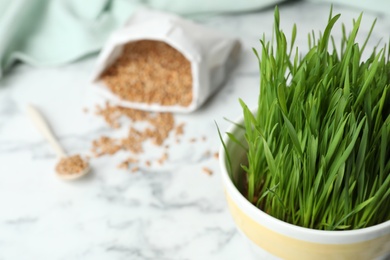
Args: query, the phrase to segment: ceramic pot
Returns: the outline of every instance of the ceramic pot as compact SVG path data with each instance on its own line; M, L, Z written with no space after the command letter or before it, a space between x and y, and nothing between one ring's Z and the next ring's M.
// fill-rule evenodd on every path
M385 222L374 226L357 230L343 231L329 231L317 230L296 226L277 219L267 214L256 207L245 198L236 187L228 173L227 168L227 160L224 148L221 144L220 153L220 165L222 178L229 209L232 216L238 229L246 239L258 259L317 259L390 259L390 221ZM224 140L228 153L230 154L232 166L232 178L237 178L240 168L240 163L245 162L246 157L245 152L239 145L232 141L225 135ZM232 133L240 140L244 140L244 131L233 124L228 132ZM238 124L243 124L243 116L234 122Z

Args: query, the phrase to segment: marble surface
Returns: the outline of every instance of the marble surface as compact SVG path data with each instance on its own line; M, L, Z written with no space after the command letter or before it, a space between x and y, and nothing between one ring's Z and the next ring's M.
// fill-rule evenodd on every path
M240 37L244 47L239 64L231 74L223 88L216 94L199 110L191 114L176 114L175 120L186 124L182 142L176 145L172 135L167 141L169 158L163 166L141 167L140 171L134 174L115 168L125 154L118 153L114 156L95 159L91 162L93 170L91 176L76 182L63 182L54 176L55 155L48 145L34 128L25 113L26 104L33 103L39 107L51 123L61 142L69 153L88 153L92 141L100 136L114 134L101 119L90 113L82 113L84 106L93 109L94 103L103 101L89 90L88 81L96 56L90 57L79 62L57 68L34 68L24 65L17 66L0 84L0 260L17 259L188 259L251 259L251 252L238 232L228 211L219 174L218 160L204 153L217 151L220 145L214 121L224 130L230 125L222 117L234 119L241 113L237 99L242 98L251 108L256 105L259 80L257 62L250 48L259 46L258 39L265 33L270 36L273 20L273 8L261 11L201 18L202 23ZM317 31L323 28L327 21L329 5L304 2L280 6L282 28L289 35L294 21L298 27L297 43L303 53L306 49L307 33L313 29ZM377 17L378 21L368 48L375 46L381 38L386 42L390 31L390 18L378 13L365 12L360 39L369 29L372 20ZM357 17L360 10L335 5L334 10L343 14L341 19L350 29L352 18ZM155 159L160 151L151 145L145 150L144 159ZM336 43L341 34L340 21L335 29ZM201 171L204 166L214 171L211 177ZM192 138L200 139L194 143L188 142ZM199 140L206 135L207 141Z

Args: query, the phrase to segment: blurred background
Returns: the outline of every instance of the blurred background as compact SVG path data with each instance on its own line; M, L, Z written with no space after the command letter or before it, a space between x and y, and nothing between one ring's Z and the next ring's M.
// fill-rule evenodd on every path
M204 0L196 1L162 0L149 1L133 0L87 0L83 1L69 0L19 0L9 1L1 0L0 5L0 75L5 74L17 60L36 66L50 66L63 64L71 62L96 52L100 49L110 33L124 24L127 19L139 8L144 7L175 13L190 19L197 20L219 14L237 14L245 12L254 12L269 8L273 9L275 4L290 4L300 0L262 0L258 1L248 0L239 1L227 0L208 1ZM343 0L306 0L312 3L331 3L342 6L347 6L355 10L370 11L386 15L390 15L388 0L382 0L367 1L361 0L353 1ZM327 13L327 8L323 11Z
M342 13L332 33L337 43L342 37L341 23L345 23L347 33L352 27L352 21L364 12L358 40L364 41L375 19L376 25L366 49L371 50L379 43L387 42L390 30L390 2L386 0L295 0L290 1L272 0L143 0L0 0L0 256L0 260L17 259L170 259L253 259L248 247L236 228L228 210L220 177L218 157L220 142L215 122L224 133L231 123L223 118L233 120L242 113L238 98L243 99L249 107L256 107L259 90L258 62L251 48L260 48L259 40L265 35L268 40L272 38L275 5L279 5L282 30L290 37L294 22L298 29L296 43L301 53L307 52L308 33L323 31L327 23L331 4L334 14ZM140 8L148 8L174 14L239 42L241 47L231 69L226 71L218 91L207 94L208 99L196 110L189 113L161 113L124 109L116 104L106 104L107 98L96 93L92 78L99 54L113 32L121 28ZM85 178L67 183L56 176L57 155L28 118L26 108L29 103L35 105L47 121L60 144L69 155L80 154L90 163L91 171ZM225 67L228 57L217 57L211 61Z

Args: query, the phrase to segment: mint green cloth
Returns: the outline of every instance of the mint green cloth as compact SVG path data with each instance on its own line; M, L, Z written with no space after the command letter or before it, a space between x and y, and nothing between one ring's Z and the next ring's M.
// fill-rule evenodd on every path
M15 61L19 60L37 66L57 65L73 61L89 53L97 51L112 30L117 27L129 16L136 6L133 2L117 1L115 3L105 0L11 0L0 0L0 75L4 73Z
M64 64L78 59L99 50L111 32L122 25L138 7L143 6L176 13L186 16L201 14L208 14L228 12L234 12L254 10L274 5L284 0L0 0L0 78L18 60L36 66L48 66ZM314 2L331 2L347 4L359 8L377 11L390 14L390 0L310 0Z
M356 10L363 11L369 11L386 14L386 15L390 15L390 0L311 0L309 1L316 2L321 2L334 3L336 4L349 6L355 8Z
M256 9L271 5L281 0L263 0L259 1L251 0L126 0L0 0L0 77L18 60L36 66L48 66L64 64L78 59L99 50L111 32L122 25L140 5L185 15L205 13L244 11Z

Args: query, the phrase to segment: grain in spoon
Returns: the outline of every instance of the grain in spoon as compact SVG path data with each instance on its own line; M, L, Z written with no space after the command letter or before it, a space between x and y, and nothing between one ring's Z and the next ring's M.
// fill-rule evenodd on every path
M27 109L27 113L34 124L39 131L45 138L49 143L58 156L59 161L56 167L56 172L58 177L65 180L73 180L78 179L89 173L90 169L88 162L82 159L80 155L68 156L54 135L46 121L38 109L31 105L28 105Z

